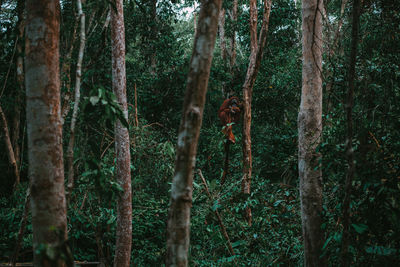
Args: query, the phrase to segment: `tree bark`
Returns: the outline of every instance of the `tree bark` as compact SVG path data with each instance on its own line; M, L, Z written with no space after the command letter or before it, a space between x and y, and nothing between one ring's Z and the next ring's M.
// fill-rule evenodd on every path
M320 258L322 246L324 243L324 236L321 229L322 195L322 179L321 162L322 156L317 150L321 140L322 128L322 77L321 73L322 67L322 18L321 14L323 6L323 1L317 0L302 0L302 51L303 55L302 78L302 91L300 109L298 117L298 130L299 134L298 153L298 163L300 182L301 215L304 247L304 266L326 266L325 259Z
M123 190L119 195L117 206L117 215L116 244L114 262L114 266L118 267L130 265L131 248L132 238L132 205L131 184L130 161L129 132L127 128L122 125L121 121L117 120L115 123L115 141L116 163L116 177ZM123 9L123 0L114 0L115 8L111 8L111 23L112 69L112 86L118 102L124 114L124 118L128 121L128 114L126 92L126 79L125 56L125 33Z
M352 111L354 103L355 74L356 62L359 30L360 8L360 0L354 0L353 5L352 33L351 50L348 77L348 87L346 109L347 136L346 139L346 154L348 166L345 185L345 194L343 202L343 213L342 218L343 228L342 241L341 262L341 266L349 266L349 257L348 253L349 241L350 205L352 186L355 171L354 156L354 151L352 146L353 132L353 126Z
M222 8L220 11L219 16L219 32L220 46L222 59L225 61L226 59L226 51L225 32L225 9Z
M177 151L174 176L172 181L171 196L168 221L167 234L167 251L166 266L188 266L188 260L189 237L190 227L190 209L192 204L193 178L198 139L202 121L205 99L213 54L218 25L218 18L221 7L222 0L212 0L208 1L202 1L202 4L199 16L198 27L195 38L189 69L186 92L183 107L183 112L178 135Z
M46 0L26 0L26 6L27 16L25 42L25 78L27 108L26 106L30 187L33 235L34 266L48 266L54 264L60 266L66 263L66 259L61 256L61 252L66 246L65 242L67 237L66 227L67 223L66 216L66 204L65 197L62 140L62 126L60 116L60 87L59 64L59 40L60 18L60 5L58 1ZM54 262L47 257L42 245L53 247L56 253Z
M20 176L18 166L16 161L12 144L10 138L7 121L4 113L0 105L0 116L4 138L5 143L6 145L7 153L9 160L11 166L12 166L15 178L15 186L19 184L20 180Z
M65 119L67 116L69 112L71 107L70 103L71 93L70 89L71 87L71 60L75 41L76 37L76 33L78 25L79 15L74 24L74 28L71 39L69 51L68 52L64 59L61 70L61 74L66 75L66 80L62 80L63 87L65 87L67 91L64 95L63 100L63 102L61 108L61 115L62 123L64 124Z
M251 112L252 92L261 62L263 51L266 41L268 30L269 19L271 7L271 0L264 0L264 6L262 26L260 32L260 36L257 44L257 11L256 0L250 0L250 26L251 52L247 71L245 81L243 85L243 104L244 108L243 133L243 141L242 145L243 155L243 167L242 188L242 192L246 194L250 194L250 190L252 171L251 135ZM246 207L246 220L250 226L252 223L252 216L250 207Z
M85 34L85 14L83 13L81 0L77 0L77 4L78 16L80 19L80 44L77 63L76 68L75 87L74 104L73 112L71 120L70 137L67 152L68 180L67 190L68 188L68 195L70 195L74 186L74 165L73 167L74 156L73 149L74 151L75 129L79 107L80 97L80 92L82 64L85 46L86 37Z
M24 13L25 5L25 1L21 0L18 0L17 5L18 22L17 25L17 33L18 37L16 49L17 51L16 63L16 67L17 73L16 72L18 88L16 94L16 99L14 108L12 140L12 145L14 150L14 154L17 166L20 167L20 149L19 142L20 130L21 110L23 106L22 103L23 99L22 95L25 91L24 86L23 56L24 50L23 51L24 43L24 36L25 20ZM19 185L19 180L17 180L15 185Z
M230 72L232 75L233 71L233 68L236 62L236 41L237 21L237 14L238 4L238 0L234 0L233 3L232 12L232 16L231 18L234 26L232 27L234 28L232 34L230 41Z

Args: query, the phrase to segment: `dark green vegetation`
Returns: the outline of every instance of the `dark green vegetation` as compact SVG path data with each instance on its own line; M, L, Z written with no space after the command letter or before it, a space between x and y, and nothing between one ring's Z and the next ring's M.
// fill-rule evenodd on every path
M300 5L291 0L273 0L266 50L253 92L252 135L253 163L252 192L249 197L240 193L242 166L240 124L233 127L238 143L231 146L231 172L223 187L219 182L222 172L224 158L223 137L216 112L224 99L222 87L232 89L239 97L246 72L250 50L247 1L239 1L238 25L233 25L228 15L226 23L227 39L236 28L238 34L237 63L231 75L228 62L222 59L218 42L215 52L200 137L196 167L201 169L209 184L212 200L207 197L201 179L196 175L194 179L190 256L191 266L234 265L263 266L267 265L298 266L303 262L297 174L297 116L301 90L301 34ZM125 19L127 54L127 87L132 160L133 219L132 263L136 266L155 266L163 262L165 255L166 224L170 185L174 166L174 149L183 100L188 65L194 33L193 20L186 20L175 1L159 1L155 18L150 1L125 1ZM363 2L356 70L353 143L356 170L351 201L350 251L354 266L386 266L400 262L400 26L400 11L394 0L372 0ZM69 198L68 215L68 235L75 259L95 261L104 258L107 263L112 262L115 242L116 214L115 210L116 194L120 188L114 178L113 122L121 116L111 89L111 61L109 28L104 27L107 16L108 1L87 1L84 5L87 21L87 40L81 89L82 101L77 125L75 152L76 184ZM351 36L351 1L346 5L340 39L335 47L334 42L341 1L325 3L330 22L325 20L324 41L324 120L323 141L319 151L323 154L324 205L323 222L326 240L323 250L331 266L337 266L339 261L342 229L341 220L344 182L347 168L345 151L346 123L345 104ZM21 110L21 129L17 139L21 149L21 185L13 192L13 170L8 161L5 145L1 135L0 150L0 262L8 261L14 250L23 209L26 189L28 184L24 101L18 102L19 91L16 79L15 52L17 14L15 1L3 1L0 16L1 27L0 46L0 104L6 115L11 134L16 107ZM73 38L75 2L62 1L61 62L71 64L71 73L62 73L64 97L68 92L67 83L69 74L73 82L79 40ZM22 243L19 261L32 261L32 230L29 220ZM231 256L214 212L218 208L236 254ZM242 217L247 205L252 207L253 224L250 228ZM71 111L64 124L64 149L68 144ZM139 126L135 126L134 91L137 86ZM68 57L72 39L75 40L72 56ZM231 1L224 1L225 10L231 10ZM152 70L152 58L156 64Z

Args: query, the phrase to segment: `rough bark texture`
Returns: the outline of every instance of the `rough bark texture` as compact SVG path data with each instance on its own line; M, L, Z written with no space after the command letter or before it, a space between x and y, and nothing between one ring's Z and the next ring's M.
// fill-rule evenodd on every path
M175 170L172 184L167 233L167 251L166 266L188 266L188 260L189 237L190 227L190 209L192 204L193 178L198 139L201 126L205 100L216 36L218 25L218 18L221 7L222 0L211 0L207 1L202 1L198 24L198 28L196 34L189 69L186 92L183 107L183 112L178 135L177 152L175 163Z
M236 54L237 56L236 49L236 39L237 19L237 14L238 4L238 0L234 0L232 10L232 14L231 18L234 26L234 30L233 30L230 42L230 72L232 75L233 71L233 68L236 62Z
M132 205L131 184L130 161L129 132L118 119L115 124L115 139L116 163L116 174L117 180L123 189L119 196L117 206L117 221L116 246L114 262L114 267L130 266L130 261L132 237ZM111 15L111 31L112 53L112 86L125 118L128 122L128 114L126 94L126 80L125 57L125 34L123 10L123 0L115 0L114 2L116 9L112 8Z
M83 13L81 0L77 0L77 5L78 15L80 19L80 44L76 69L75 87L74 104L73 112L71 120L70 136L69 141L67 152L68 179L68 183L67 187L68 189L68 194L70 194L73 188L74 184L74 169L73 162L74 156L73 149L74 151L75 129L80 99L80 89L81 77L82 63L85 45L86 38L85 33L85 14Z
M322 125L322 79L321 75L322 63L322 18L321 13L323 5L323 0L302 0L302 48L303 56L302 79L302 92L300 108L298 119L299 148L298 155L298 163L300 182L300 189L301 211L302 224L304 248L304 266L326 266L324 259L320 258L322 246L324 243L324 237L321 229L322 195L322 173L320 164L321 156L316 150L321 141Z
M62 147L62 126L60 118L60 87L59 64L59 37L60 15L60 5L58 1L46 0L26 0L27 17L25 41L25 73L27 109L27 125L29 168L33 235L33 250L37 250L41 244L54 247L58 253L65 246L66 234L66 206L64 186L63 152ZM58 256L55 262L49 262L43 250L40 254L34 252L34 266L48 266L52 264L61 265L66 261Z
M12 166L15 178L15 185L18 185L20 181L20 178L18 166L15 157L13 148L11 142L8 127L7 121L4 113L0 105L0 117L2 128L4 139L6 145L7 153L9 160L11 166Z
M226 58L226 51L225 32L225 9L221 9L219 15L219 35L220 43L221 55L224 61Z
M243 86L243 104L244 108L243 131L243 142L242 146L243 152L243 167L242 190L243 193L250 194L250 188L252 172L251 134L251 113L252 91L258 72L261 62L264 46L265 46L268 29L269 19L271 7L271 0L264 0L263 20L258 44L257 41L257 8L255 0L250 0L250 26L251 48L251 52L246 77ZM246 211L246 218L250 226L252 221L251 209L247 206Z
M354 103L355 74L357 51L359 27L360 9L360 0L354 0L353 5L352 37L350 59L348 77L348 87L346 109L347 135L346 140L346 152L348 167L345 185L345 196L343 202L343 211L342 220L343 226L341 260L341 266L349 266L349 257L348 253L349 241L350 206L352 183L355 171L354 157L354 153L352 145L353 133L353 126L352 111Z

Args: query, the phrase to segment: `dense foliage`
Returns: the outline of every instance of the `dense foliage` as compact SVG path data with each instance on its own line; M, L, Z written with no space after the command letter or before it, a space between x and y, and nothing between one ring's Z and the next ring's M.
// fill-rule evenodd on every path
M228 39L236 28L238 58L232 73L222 56L218 41L215 51L199 143L196 168L202 169L212 196L208 198L201 179L195 174L192 214L190 258L192 266L232 265L265 266L299 266L303 264L299 199L297 187L297 118L301 89L301 3L290 0L273 1L268 38L261 67L253 92L252 130L253 167L252 192L250 196L240 193L242 167L241 124L233 126L238 143L231 147L230 175L224 185L220 185L224 158L224 139L216 112L224 99L223 88L228 88L240 96L250 54L247 1L239 1L239 15L236 26L227 15L226 30ZM158 1L155 14L150 0L125 1L129 119L131 140L133 205L133 233L132 262L134 266L157 266L165 259L166 223L171 179L173 175L176 137L179 124L194 31L193 17L190 8L194 1ZM362 8L359 49L356 68L356 85L354 115L354 140L356 170L351 203L351 242L352 266L387 266L400 261L400 93L400 11L394 0L365 0ZM111 70L110 39L107 21L109 1L87 0L84 5L87 21L87 41L83 67L82 96L74 152L76 184L68 202L68 237L76 260L101 261L111 265L115 243L116 213L116 193L122 188L115 182L113 131L113 122L122 116L111 89ZM326 53L332 46L340 12L341 1L326 2L327 18L324 22L324 89L331 83L331 91L324 91L324 123L323 142L319 149L323 155L324 205L323 224L326 240L323 250L331 266L336 266L339 260L342 228L341 222L344 181L347 167L344 150L346 121L344 103L347 87L351 26L351 1L347 4L343 17L343 27L333 54ZM2 138L0 144L0 177L2 185L0 192L0 261L8 261L13 253L22 215L28 182L25 119L25 105L17 102L19 91L16 80L15 50L16 36L16 0L2 1L0 16L0 104L6 115L11 133L16 106L21 109L21 131L17 134L22 153L20 161L21 185L13 191L14 179ZM71 73L62 73L62 81L73 80L79 40L73 37L75 24L75 2L66 0L62 1L61 62L71 64ZM23 237L19 261L32 261L32 230L29 221ZM236 255L230 255L215 214L216 209L220 212ZM247 205L252 208L254 223L249 227L242 216ZM70 112L64 123L64 149L69 139ZM139 124L135 126L135 87L137 91ZM63 98L74 89L62 84ZM230 11L232 1L225 1L224 7ZM72 54L67 57L72 44Z

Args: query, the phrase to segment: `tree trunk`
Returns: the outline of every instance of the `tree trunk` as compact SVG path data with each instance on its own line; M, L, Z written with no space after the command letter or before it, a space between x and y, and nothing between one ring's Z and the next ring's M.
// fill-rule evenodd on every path
M114 261L114 266L118 267L130 265L131 248L132 238L132 205L131 184L130 161L129 133L127 128L122 125L121 121L117 120L115 123L115 141L116 163L116 177L123 190L119 195L117 206L117 224L115 256ZM123 0L114 0L115 8L111 8L111 25L112 59L112 86L118 102L124 114L124 118L128 121L128 114L126 94L126 80L125 57L125 34L123 10Z
M243 142L242 146L243 154L243 169L242 188L242 192L246 194L250 194L250 190L252 171L251 135L251 112L252 92L261 62L264 46L265 46L268 29L269 19L271 7L271 0L264 0L264 6L262 28L261 26L259 42L257 44L257 11L256 0L250 0L250 27L251 47L251 51L249 63L244 84L243 85L243 104L244 108L243 133ZM252 222L252 216L250 207L246 207L246 220L250 226Z
M58 1L46 0L26 0L27 17L25 41L25 77L27 108L26 106L29 167L33 235L34 266L48 266L52 264L59 266L66 263L66 259L60 256L61 252L66 246L65 242L67 236L66 227L67 223L66 216L66 206L64 186L63 152L62 147L62 126L60 118L60 87L59 64L59 39L60 17L60 5ZM50 260L42 248L43 245L53 247L56 253L55 260Z
M82 4L81 0L77 0L77 5L78 15L80 19L80 44L78 57L76 69L75 88L74 105L73 112L71 120L71 125L69 142L67 152L68 180L68 186L67 184L68 191L68 195L70 195L72 191L74 184L74 169L73 162L74 156L73 149L74 151L75 129L76 123L79 106L80 98L80 89L81 77L82 63L85 46L86 37L85 36L85 15L82 10Z
M322 18L321 13L323 6L323 2L318 0L302 0L302 46L303 56L302 79L302 92L298 123L299 141L298 146L298 163L300 182L300 189L301 211L302 224L304 248L304 266L326 266L325 259L320 258L322 246L324 243L324 236L321 229L322 195L322 186L321 155L317 150L321 140L322 128L322 79L321 75L322 65Z
M212 0L208 1L202 1L202 4L199 16L198 27L196 34L190 63L185 97L183 107L183 112L179 130L176 156L174 177L172 183L167 233L167 251L166 266L188 266L188 260L189 237L190 227L190 209L192 204L193 178L198 139L202 121L205 99L213 54L218 24L218 18L221 7L222 0Z
M65 119L67 116L69 112L71 107L70 103L71 93L70 89L71 87L71 60L75 41L76 37L76 31L77 31L79 16L75 21L74 25L74 29L73 31L69 50L67 54L64 59L61 70L61 74L66 76L66 79L62 79L62 83L64 88L68 91L64 94L63 98L63 102L61 108L61 115L62 123L64 124Z
M156 46L155 42L157 41L157 0L151 0L151 19L152 17L151 24L151 41L151 50L150 61L151 67L150 71L153 77L154 76L156 75L157 60L156 57L157 56L156 51Z
M236 43L237 15L238 4L238 0L234 0L232 10L232 17L231 17L233 24L233 30L230 42L230 72L232 75L233 71L233 68L236 62Z
M20 178L18 166L15 157L13 148L11 142L8 127L7 121L4 113L0 105L0 118L2 126L3 136L4 134L4 140L6 145L7 153L9 160L11 166L12 166L15 178L15 186L19 184L20 180Z
M349 67L348 78L348 87L346 109L347 135L346 142L346 152L348 167L345 185L345 194L343 202L343 213L342 217L343 229L342 240L341 263L342 266L349 266L349 257L348 252L349 240L350 206L352 183L355 171L354 157L354 153L352 145L353 133L353 129L352 110L354 103L355 73L358 40L360 11L360 0L354 0L353 5L352 37L351 46L351 50Z
M226 51L225 32L225 9L221 9L219 15L219 32L220 46L222 59L225 61L226 59Z
M347 2L349 0L342 0L341 7L340 16L336 30L334 36L333 44L329 47L328 56L328 61L331 61L337 47L340 38L342 26L343 24L343 16ZM332 103L331 98L330 96L335 79L334 76L334 72L329 68L328 67L325 76L325 81L329 81L326 84L326 93L328 96L327 103L326 114L330 113Z
M17 166L20 166L20 149L19 142L20 130L21 110L23 106L22 103L23 99L22 95L24 92L24 84L23 57L24 49L23 51L24 43L24 37L25 19L24 17L25 1L21 0L18 0L17 5L17 12L18 16L17 31L18 38L16 47L17 53L16 61L17 79L18 88L16 94L16 99L14 108L12 141L12 145L14 150L14 154ZM16 181L16 185L18 185L19 181Z

